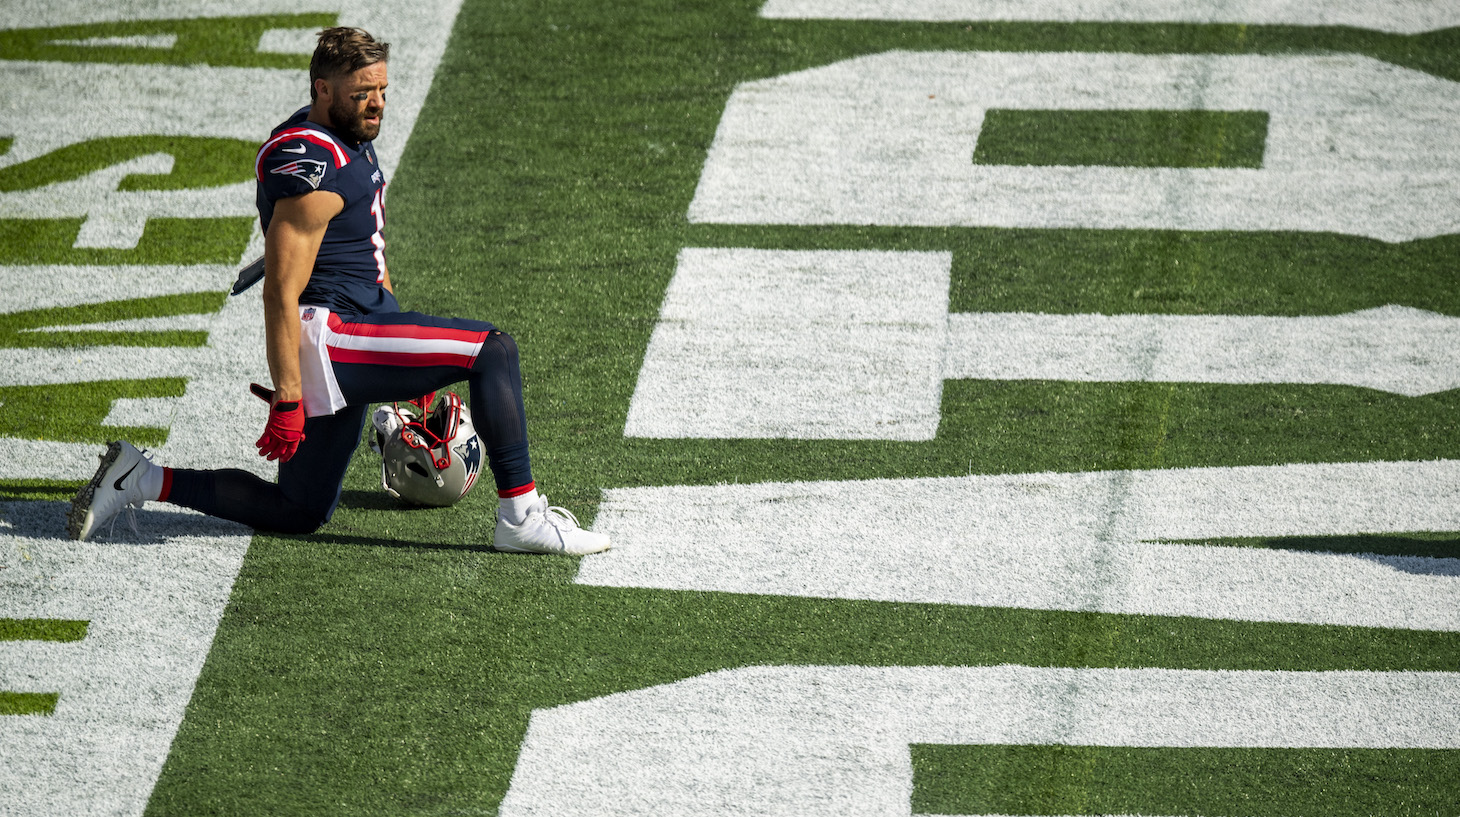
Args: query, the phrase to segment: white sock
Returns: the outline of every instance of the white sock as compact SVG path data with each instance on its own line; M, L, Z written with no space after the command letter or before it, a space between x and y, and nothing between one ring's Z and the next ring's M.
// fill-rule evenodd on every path
M539 496L534 487L526 493L513 497L503 497L499 499L501 513L504 520L513 525L520 525L526 518L532 506L539 501Z
M139 487L142 491L145 498L150 501L156 501L161 495L164 479L164 467L149 464L149 466L143 474L139 475Z

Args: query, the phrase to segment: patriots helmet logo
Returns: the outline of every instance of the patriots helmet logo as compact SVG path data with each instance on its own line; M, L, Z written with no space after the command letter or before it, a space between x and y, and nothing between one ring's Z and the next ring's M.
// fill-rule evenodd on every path
M466 471L466 480L461 492L463 496L470 488L479 474L482 463L482 450L478 436L473 433L464 444L456 447L455 452L461 459Z
M287 162L270 170L270 174L296 176L310 184L313 189L317 189L325 174L326 166L325 162L302 158Z

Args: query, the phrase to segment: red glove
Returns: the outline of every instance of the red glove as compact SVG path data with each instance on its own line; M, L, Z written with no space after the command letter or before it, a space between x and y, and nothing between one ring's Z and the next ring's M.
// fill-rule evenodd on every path
M260 455L271 461L287 462L295 453L299 444L306 438L303 432L305 417L300 401L273 402L274 392L258 384L251 384L250 389L252 393L271 405L266 427L263 434L256 443Z

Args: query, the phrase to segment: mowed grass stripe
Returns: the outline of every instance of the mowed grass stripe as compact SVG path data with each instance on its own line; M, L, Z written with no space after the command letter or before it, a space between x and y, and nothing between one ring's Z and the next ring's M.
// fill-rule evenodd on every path
M1460 751L1432 749L1206 748L1018 745L955 746L916 744L911 747L914 772L912 802L913 813L1035 815L1076 814L1180 814L1195 817L1300 817L1317 814L1377 814L1419 817L1447 813L1454 807L1454 792L1448 783L1460 778Z

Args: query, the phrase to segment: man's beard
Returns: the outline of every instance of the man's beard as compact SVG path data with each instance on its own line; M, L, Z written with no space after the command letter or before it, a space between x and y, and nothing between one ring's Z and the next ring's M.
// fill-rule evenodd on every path
M379 124L368 125L364 122L365 112L357 109L352 100L342 96L336 98L329 108L330 120L334 128L356 143L371 141L379 134ZM383 110L377 114L383 121Z

